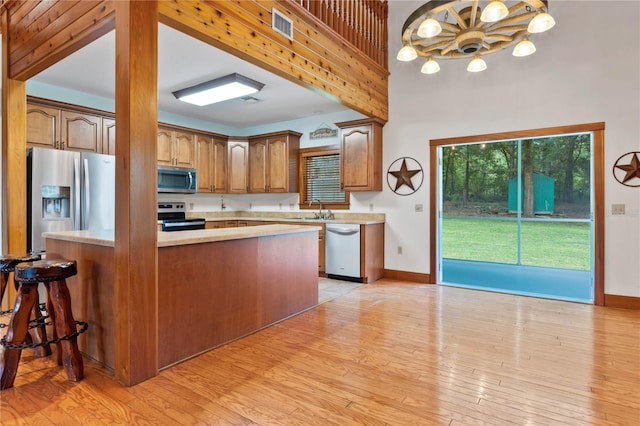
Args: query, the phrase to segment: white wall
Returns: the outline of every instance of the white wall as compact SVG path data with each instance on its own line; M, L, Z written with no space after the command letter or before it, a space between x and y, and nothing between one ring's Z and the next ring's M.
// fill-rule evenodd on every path
M640 150L640 3L635 1L550 1L550 11L557 23L551 31L531 37L537 48L536 54L523 58L514 58L508 50L485 57L489 69L477 74L467 73L465 60L440 61L441 72L427 77L418 71L424 60L403 63L395 60L403 22L423 2L391 0L389 5L390 69L390 119L384 129L384 171L397 157L408 156L416 158L427 172L429 164L428 141L432 139L605 121L605 293L640 297L640 188L625 187L614 180L611 172L614 161L623 153ZM425 183L414 195L402 197L395 195L386 187L383 193L371 198L371 202L387 209L385 268L424 273L429 272L429 254L428 175ZM626 216L611 216L611 203L626 203ZM426 205L423 213L414 213L414 205L420 203ZM404 254L397 255L397 245L402 245Z

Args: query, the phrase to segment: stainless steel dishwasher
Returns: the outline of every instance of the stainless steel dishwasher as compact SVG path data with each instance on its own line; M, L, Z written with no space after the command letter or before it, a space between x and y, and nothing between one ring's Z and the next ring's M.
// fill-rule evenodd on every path
M325 237L325 271L328 277L332 278L354 280L362 282L360 267L360 224L352 224L327 223Z

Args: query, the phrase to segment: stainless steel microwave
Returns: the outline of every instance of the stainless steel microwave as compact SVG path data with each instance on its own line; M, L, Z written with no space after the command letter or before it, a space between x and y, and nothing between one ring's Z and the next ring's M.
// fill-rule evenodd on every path
M197 173L195 168L187 168L167 166L158 166L158 193L195 193L197 190Z

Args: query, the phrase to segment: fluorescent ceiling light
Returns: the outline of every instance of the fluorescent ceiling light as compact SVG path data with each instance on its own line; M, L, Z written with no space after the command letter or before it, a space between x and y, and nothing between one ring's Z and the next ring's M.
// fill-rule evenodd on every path
M207 105L256 93L264 87L264 84L235 73L202 83L192 87L173 92L173 95L179 100L201 106Z

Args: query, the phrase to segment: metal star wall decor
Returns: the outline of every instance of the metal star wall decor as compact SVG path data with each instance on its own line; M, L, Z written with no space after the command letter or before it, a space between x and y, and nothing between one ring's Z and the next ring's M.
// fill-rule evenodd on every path
M640 151L634 151L622 155L615 161L613 168L613 174L615 179L620 183L626 186L633 187L640 187L640 161L639 157Z
M418 190L422 184L424 176L422 167L418 161L410 157L401 157L394 161L389 167L387 174L387 182L391 190L396 194L404 196L412 194Z

